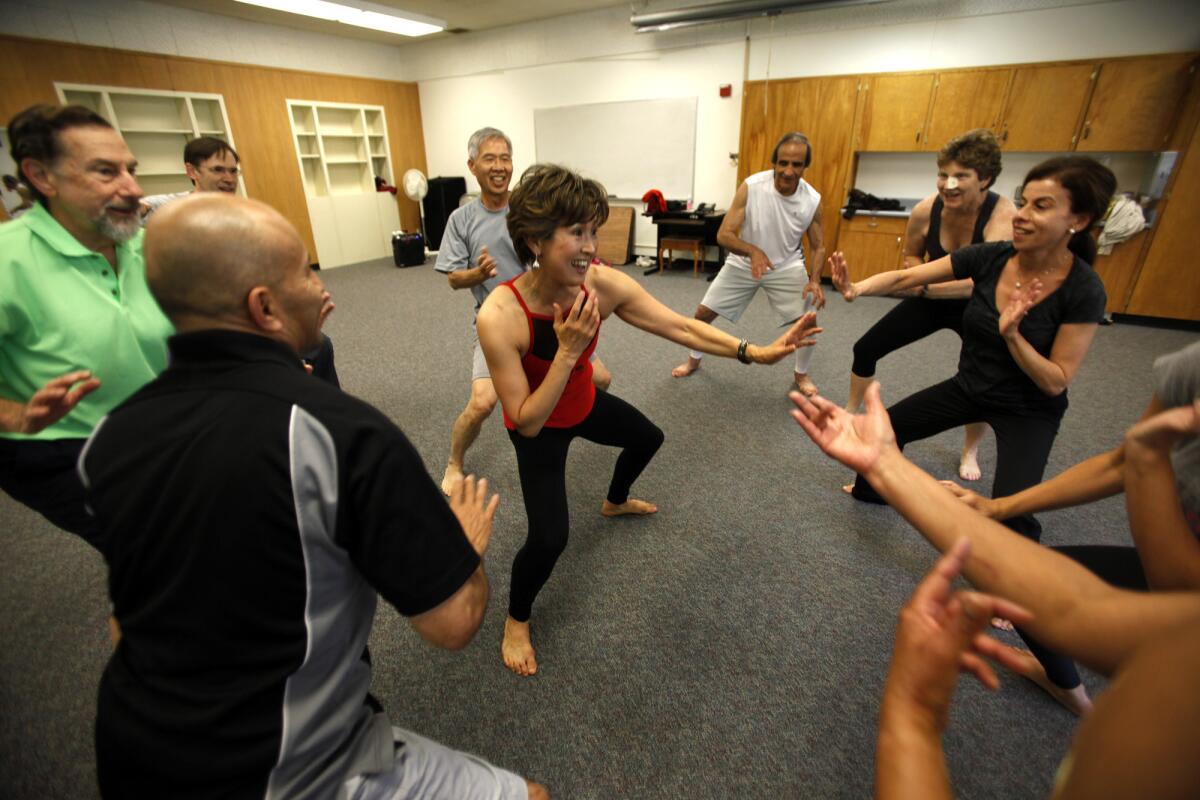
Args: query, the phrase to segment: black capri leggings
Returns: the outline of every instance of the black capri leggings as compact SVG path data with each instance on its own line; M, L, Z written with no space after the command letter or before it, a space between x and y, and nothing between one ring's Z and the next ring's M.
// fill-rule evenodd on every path
M943 329L952 330L962 338L962 316L969 299L932 300L927 298L905 298L881 318L854 344L852 372L859 377L868 378L874 376L878 360L893 352Z
M1124 546L1090 545L1058 546L1050 548L1071 558L1105 581L1120 588L1139 591L1147 591L1149 587L1141 561L1135 548ZM1051 682L1062 689L1073 689L1081 684L1081 680L1073 660L1047 648L1018 627L1018 632L1045 670Z
M628 499L630 488L665 440L663 432L632 405L606 392L597 392L592 410L584 421L571 428L545 428L530 439L511 429L509 435L515 447L528 524L528 537L514 559L510 589L509 613L515 621L524 622L530 618L534 599L548 579L559 556L568 544L569 518L565 474L567 453L573 438L580 437L599 444L621 448L607 494L608 502L620 505Z
M986 421L996 434L997 462L992 497L1008 496L1040 482L1059 426L1060 417L1035 416L1016 410L1006 410L984 405L974 400L953 378L911 395L888 409L899 447L969 423ZM1002 520L1006 526L1035 541L1040 540L1041 526L1031 514ZM885 502L860 474L854 483L853 496L860 500L877 503Z

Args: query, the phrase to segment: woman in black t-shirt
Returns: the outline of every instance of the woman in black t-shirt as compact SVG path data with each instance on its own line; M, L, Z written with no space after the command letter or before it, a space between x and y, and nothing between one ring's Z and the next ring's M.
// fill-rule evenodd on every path
M885 272L851 284L845 259L839 251L830 258L834 284L848 302L861 295L883 295L926 285L971 278L975 284L963 316L963 342L956 376L913 395L889 409L899 446L972 422L987 422L997 434L997 465L992 496L1008 495L1040 482L1067 400L1067 388L1087 352L1105 310L1106 294L1090 264L1096 247L1087 229L1102 217L1117 183L1112 172L1089 157L1061 157L1045 161L1028 172L1023 187L1023 204L1013 219L1013 241L970 245L940 259L905 269ZM1041 527L1030 514L1003 521L1009 527L1037 541ZM860 475L851 494L868 502L883 502Z
M1000 143L991 131L979 128L960 135L949 141L937 155L937 192L916 204L907 224L903 265L910 267L942 258L969 244L1010 239L1015 208L1010 200L990 191L1002 167ZM943 329L953 330L961 339L963 314L972 290L972 281L968 279L908 290L907 295L854 343L847 411L859 413L867 386L873 381L878 361L893 352ZM967 426L959 467L959 477L967 481L981 478L976 451L986 426L980 423Z

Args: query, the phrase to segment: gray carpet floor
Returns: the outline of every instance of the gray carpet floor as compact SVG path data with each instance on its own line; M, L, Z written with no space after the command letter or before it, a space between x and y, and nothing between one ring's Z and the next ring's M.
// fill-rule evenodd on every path
M567 469L572 515L571 543L534 609L534 632L541 668L535 679L520 679L503 668L498 655L512 557L524 537L525 521L513 452L496 413L469 454L469 469L487 478L502 497L487 563L494 596L476 640L460 654L437 651L423 644L392 609L381 606L371 644L375 662L374 691L397 723L546 783L556 798L864 797L870 794L878 700L892 643L896 613L936 555L891 509L856 503L837 489L851 476L812 446L787 414L791 366L751 367L712 357L686 381L669 377L683 350L612 319L604 324L599 353L614 375L612 391L640 408L666 432L666 443L635 488L635 495L656 501L661 512L651 518L606 520L598 512L616 453L577 441ZM96 796L92 736L96 686L107 657L105 565L89 548L0 494L0 796L16 799ZM434 477L440 479L452 423L469 396L471 302L428 266L400 270L380 261L322 273L339 307L329 322L344 388L383 409L412 439ZM963 679L945 743L956 792L963 798L1045 797L1076 721L1034 686L1010 677L994 696ZM1050 459L1049 474L1114 444L1150 398L1152 359L1195 340L1192 332L1121 324L1101 329L1071 390L1071 404ZM826 395L839 403L845 400L852 343L895 301L869 298L850 305L831 295L811 373ZM885 359L879 369L885 400L893 401L953 374L960 342L944 331ZM1045 543L1128 543L1123 501L1115 497L1090 507L1044 514ZM646 277L632 266L626 270L671 308L690 316L707 286L687 270ZM940 478L953 476L962 433L956 431L910 446L909 456ZM734 331L760 343L778 335L766 298L758 296ZM983 444L984 492L993 476L994 442ZM1102 692L1103 680L1086 674L1088 688Z

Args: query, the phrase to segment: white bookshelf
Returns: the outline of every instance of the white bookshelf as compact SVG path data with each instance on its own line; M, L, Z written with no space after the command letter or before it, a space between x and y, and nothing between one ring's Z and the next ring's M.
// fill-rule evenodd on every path
M138 161L138 182L147 194L183 192L193 188L183 165L183 149L189 140L202 136L214 136L227 142L236 149L222 95L64 83L55 83L60 102L85 106L99 114L117 129ZM244 182L239 176L239 193L245 196Z
M384 107L288 99L286 103L293 134L298 166L305 191L318 259L323 269L391 255L391 232L399 228L399 215L395 197L389 193L376 193L374 179L379 176L394 186Z

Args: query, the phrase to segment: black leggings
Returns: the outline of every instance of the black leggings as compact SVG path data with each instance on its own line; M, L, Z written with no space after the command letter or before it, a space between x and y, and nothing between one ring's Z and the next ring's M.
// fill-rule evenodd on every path
M911 395L888 409L899 447L969 423L986 421L996 434L997 464L992 497L1007 496L1039 483L1042 479L1049 454L1058 430L1060 418L1028 415L981 404L969 396L953 378ZM1040 540L1041 526L1031 514L1002 520L1006 526L1035 541ZM885 502L860 474L854 483L853 497L876 504Z
M0 439L0 487L14 499L39 513L56 526L81 537L89 544L99 549L97 524L85 507L84 489L76 466L87 439L73 438L54 440L22 440Z
M952 330L962 338L962 318L968 299L933 300L926 298L915 297L904 299L880 319L854 344L852 372L859 377L868 378L874 376L878 360L893 352L943 329Z
M1122 588L1139 591L1148 591L1148 585L1140 559L1135 548L1126 546L1081 545L1077 546L1059 546L1051 548L1069 557L1112 585ZM1019 628L1020 634L1032 652L1043 666L1051 682L1062 689L1073 689L1080 685L1081 680L1072 659L1048 649Z
M509 435L515 447L528 524L528 537L514 559L510 589L509 614L515 621L524 622L530 618L533 601L549 577L559 556L567 545L569 521L565 474L567 453L573 438L580 437L602 445L624 448L617 459L607 496L609 503L620 504L627 501L630 488L665 440L663 432L632 405L606 392L597 392L592 410L584 421L571 428L544 428L530 439L511 429Z

